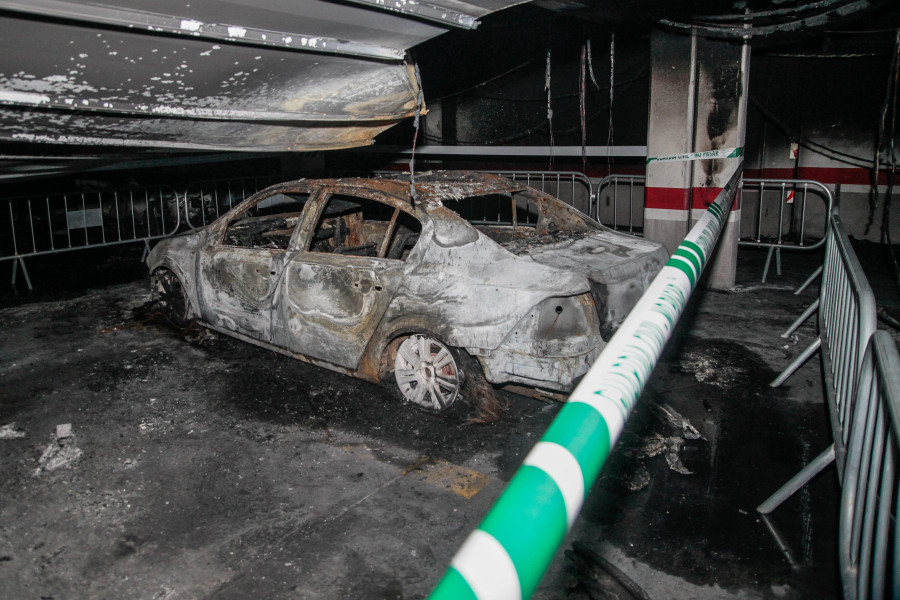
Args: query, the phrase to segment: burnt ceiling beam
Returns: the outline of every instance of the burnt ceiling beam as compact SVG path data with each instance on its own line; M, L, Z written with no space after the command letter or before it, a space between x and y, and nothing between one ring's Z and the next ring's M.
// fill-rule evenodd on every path
M294 32L281 32L234 25L201 22L195 19L136 10L70 2L65 0L0 0L0 10L80 22L135 31L145 31L151 33L186 36L190 38L292 51L317 52L400 62L406 56L403 49L349 40L343 40ZM368 0L353 0L359 3L369 4Z
M475 29L480 23L475 16L441 6L424 2L419 2L415 0L343 0L349 3L361 5L380 10L423 19L453 27L468 29Z

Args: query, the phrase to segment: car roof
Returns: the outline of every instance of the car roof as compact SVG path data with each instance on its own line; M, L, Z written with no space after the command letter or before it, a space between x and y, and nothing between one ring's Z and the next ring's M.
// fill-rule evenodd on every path
M467 171L428 171L420 173L416 173L414 177L417 201L429 202L511 192L523 189L522 185L500 176L491 174ZM268 188L272 191L281 190L286 191L296 186L325 187L341 186L366 188L378 190L402 199L408 200L410 195L410 173L399 173L370 178L310 179L287 182Z

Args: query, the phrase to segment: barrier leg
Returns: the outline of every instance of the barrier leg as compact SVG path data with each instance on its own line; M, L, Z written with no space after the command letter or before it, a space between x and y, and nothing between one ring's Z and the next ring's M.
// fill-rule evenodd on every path
M22 273L29 291L33 291L32 283L25 264L23 259L20 257L13 261L12 271L11 285L15 285L17 275L18 271L18 268L21 264Z
M781 248L779 247L775 249L776 265L776 272L778 276L781 276L782 274Z
M820 348L822 340L819 336L812 344L808 347L774 380L770 383L770 387L778 387L784 383L788 378Z
M792 324L785 333L781 334L781 338L788 338L818 309L820 300L817 298Z
M764 524L773 537L777 545L782 552L792 569L797 570L799 566L792 554L789 547L780 532L769 518L767 514L762 514L761 517Z
M144 262L149 254L151 249L150 248L148 240L144 239L144 247L142 255L140 262Z
M761 283L766 283L767 276L770 266L773 253L775 246L770 246L768 251L763 273L761 279Z
M790 497L835 460L835 448L833 442L828 448L807 465L767 499L757 507L757 511L764 515L769 514L776 508Z
M823 269L823 265L820 265L794 293L796 295L800 294L817 278L822 274Z

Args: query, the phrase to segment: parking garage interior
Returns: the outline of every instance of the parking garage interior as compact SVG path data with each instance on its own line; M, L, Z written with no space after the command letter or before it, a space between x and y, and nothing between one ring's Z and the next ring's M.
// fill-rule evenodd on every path
M830 309L839 324L864 321L847 307L872 297L871 325L900 340L900 298L895 199L900 8L888 1L611 2L564 0L385 3L365 0L147 3L44 0L0 3L0 404L0 598L522 598L900 598L896 569L897 478L885 467L886 578L858 591L843 527L854 415L835 423L834 403L842 353L852 353L854 384L869 340L829 349ZM505 549L512 556L549 555L507 596L502 571L485 557L485 588L466 578L468 596L446 591L448 573L466 573L457 554L480 526L567 403L571 388L484 381L478 352L450 348L475 381L450 406L418 407L381 365L367 370L234 337L214 318L171 319L146 264L156 246L203 231L256 192L293 180L297 189L254 206L253 218L287 197L291 217L259 231L251 217L221 228L231 245L269 252L320 253L319 261L393 260L412 269L420 240L432 235L416 193L444 171L512 179L511 204L489 214L450 192L444 205L520 257L540 255L520 228L554 221L517 196L536 188L616 233L661 244L673 257L712 204L728 205L716 246L682 311L615 444L558 547ZM407 208L335 193L319 200L316 181L354 182L375 177L409 191ZM759 506L828 447L838 458L769 513ZM846 295L831 266L838 254L850 267ZM337 338L316 340L325 357L346 354ZM454 288L448 270L430 274L434 289ZM303 211L306 204L324 207L318 221ZM884 457L898 456L896 437L888 439ZM561 242L554 224L540 244ZM625 315L602 335L609 345ZM794 362L797 369L778 386L771 385Z

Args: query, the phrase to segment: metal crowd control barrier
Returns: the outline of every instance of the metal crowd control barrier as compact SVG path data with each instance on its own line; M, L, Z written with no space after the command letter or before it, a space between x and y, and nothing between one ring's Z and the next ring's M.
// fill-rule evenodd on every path
M827 186L815 180L771 179L746 178L742 182L742 210L745 222L752 223L751 231L744 233L738 244L744 247L767 248L768 252L761 280L765 284L774 256L777 273L781 275L781 251L814 251L822 247L826 238L827 218L833 206L833 194ZM597 186L595 209L590 215L615 230L638 234L643 224L642 211L646 178L642 175L612 174L600 180ZM809 205L815 199L822 201L821 214L822 222L821 233L810 234L810 219L815 210ZM771 207L775 208L776 215L769 216ZM754 193L757 201L752 201Z
M900 529L898 525L900 493L900 479L897 475L897 466L900 453L900 360L896 345L888 333L879 330L870 339L859 378L842 490L839 531L839 558L844 598L851 600L900 598Z
M766 516L833 461L837 461L839 480L843 475L850 421L853 409L853 396L866 343L876 328L876 306L874 296L860 266L838 212L835 208L831 214L819 297L783 335L788 336L817 309L819 336L769 385L779 387L808 359L821 348L826 398L829 409L833 441L829 447L756 509Z
M6 207L0 208L0 261L13 261L12 281L14 285L19 266L30 290L32 286L24 260L28 257L47 255L83 249L140 242L145 243L145 253L149 248L149 241L174 234L180 226L179 196L170 186L153 186L128 189L65 193L6 199Z
M631 175L611 174L601 179L597 186L596 201L594 205L595 210L589 215L611 228L620 231L626 231L624 225L619 225L620 202L627 198L627 232L631 234L639 234L635 227L643 228L643 205L646 177L642 175ZM601 215L602 201L605 198L612 214ZM637 202L637 216L635 212L635 206ZM627 189L620 191L620 186ZM636 224L640 219L640 226Z
M820 182L812 180L770 179L745 179L743 189L758 188L758 202L755 206L756 210L755 229L749 237L741 240L739 244L746 247L769 248L761 281L765 284L774 254L776 261L776 273L781 274L781 250L804 251L813 251L822 247L826 240L827 218L831 214L833 205L833 195L830 189ZM824 202L822 234L807 241L808 225L807 221L810 195L816 197ZM771 231L766 231L764 216L772 204L777 204L778 216L777 226L770 227ZM799 213L798 231L794 232L792 224L798 211ZM746 194L742 198L742 205L750 208ZM787 230L785 232L785 216L789 219ZM787 241L787 237L794 238L794 242Z
M269 186L282 181L277 175L257 177L198 181L190 184L186 189L184 206L185 216L185 221L192 229L206 226L249 196Z
M580 511L587 491L591 488L622 431L628 417L674 329L726 223L740 177L740 166L736 173L680 245L585 376L536 446L532 449L493 508L456 554L450 567L431 595L431 599L512 599L529 598Z
M590 179L582 173L573 171L555 171L551 172L531 171L497 170L487 170L482 172L503 176L554 196L565 203L578 209L589 216L593 214L594 195L593 186Z

